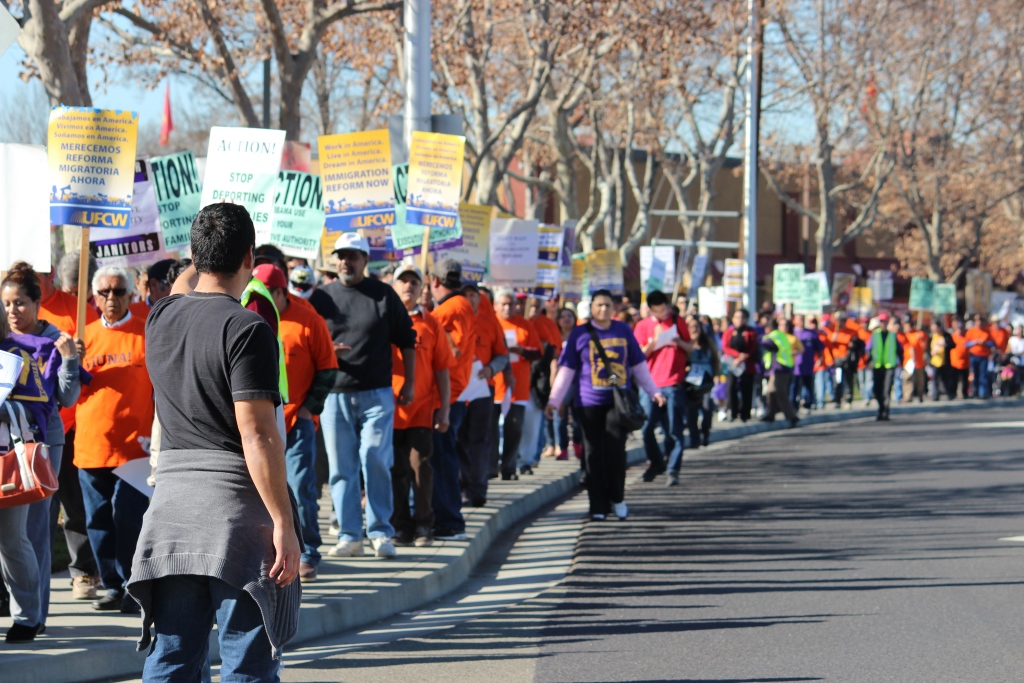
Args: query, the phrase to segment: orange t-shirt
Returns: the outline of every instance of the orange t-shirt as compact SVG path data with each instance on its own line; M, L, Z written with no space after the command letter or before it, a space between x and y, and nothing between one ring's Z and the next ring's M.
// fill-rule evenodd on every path
M132 313L132 315L145 321L150 311L150 307L144 300L142 301L135 302L129 305L129 309Z
M555 348L557 352L561 350L562 340L561 332L556 322L552 321L544 312L538 312L531 320L535 327L542 342L546 343Z
M325 322L306 301L288 293L288 307L280 314L279 333L284 349L289 401L284 407L286 430L290 431L296 423L298 411L302 407L317 371L338 368L338 362L333 346L333 340Z
M522 349L539 351L541 347L541 340L533 324L521 316L514 315L508 320L499 317L498 320L504 332L509 333L514 333L516 340L516 345ZM512 402L521 402L528 401L530 397L530 386L531 362L520 356L518 360L510 363L515 385L513 389L511 398ZM499 373L495 378L495 402L500 404L503 400L507 389L503 374Z
M483 365L487 365L497 355L507 355L508 351L505 343L504 332L499 322L491 301L485 294L481 293L481 297L478 306L476 359L480 361ZM494 377L488 379L488 384L493 387L495 382Z
M828 338L825 331L818 329L818 336L823 345L823 351L816 356L814 368L815 372L828 368L833 367L834 363L832 353L828 345Z
M438 304L431 313L447 334L456 350L455 357L449 369L451 388L451 394L453 402L459 397L468 385L477 343L476 318L471 305L464 295L457 293L447 297Z
M968 358L969 354L966 345L967 339L965 335L960 335L955 332L951 335L954 341L954 346L950 353L950 363L953 368L959 370L966 370L969 366Z
M993 340L992 336L989 330L984 330L977 326L966 331L965 338L965 343L975 342L975 345L970 347L968 350L971 355L979 357L989 357L991 354L991 348L985 344Z
M925 352L927 340L927 336L925 332L919 330L915 330L903 335L903 339L899 339L903 346L904 355L903 360L904 366L913 358L915 370L924 370L925 364Z
M449 368L454 360L446 334L436 319L417 308L410 316L416 335L415 389L413 402L407 406L395 405L394 429L425 428L433 428L433 414L435 407L440 405L439 389L436 382L435 373ZM404 368L400 350L392 344L392 384L396 399L405 381Z
M77 330L77 297L58 289L53 294L50 298L40 304L38 318L51 323L61 331L69 334L74 337ZM61 408L59 412L63 422L65 434L75 427L77 404L68 408ZM87 304L85 311L87 324L97 321L99 317L94 307Z
M843 359L848 355L849 349L849 345L853 338L855 333L847 325L837 331L833 328L825 328L825 343L830 352L833 359Z
M113 468L135 459L148 457L148 444L154 416L153 389L145 363L145 321L134 316L128 322L117 328L108 329L98 320L87 325L85 332L86 351L81 364L93 377L89 386L83 386L77 413L79 420L76 433L74 464L80 468Z
M1005 353L1007 349L1008 343L1010 336L1010 332L1004 328L996 326L990 326L989 331L991 337L1000 353Z

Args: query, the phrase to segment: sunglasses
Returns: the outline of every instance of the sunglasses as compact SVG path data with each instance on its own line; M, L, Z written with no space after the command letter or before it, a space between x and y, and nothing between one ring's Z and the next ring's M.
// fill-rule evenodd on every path
M127 288L114 288L110 289L106 289L97 291L96 294L104 298L109 298L112 294L116 297L120 297L124 296L127 292Z
M313 288L313 284L309 283L291 283L291 286L296 290L304 292Z

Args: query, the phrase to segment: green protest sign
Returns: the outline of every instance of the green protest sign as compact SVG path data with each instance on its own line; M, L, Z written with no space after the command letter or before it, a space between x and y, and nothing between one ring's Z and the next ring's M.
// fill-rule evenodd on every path
M819 274L813 273L804 276L801 283L801 296L794 304L793 313L803 315L820 315L823 311L823 301L821 291L822 280L818 276Z
M932 311L936 314L955 314L957 311L957 302L956 289L954 284L939 283L934 285L934 293Z
M166 249L170 252L186 248L190 245L190 231L192 223L200 208L202 191L195 160L192 151L154 158L150 161L156 193L158 211Z
M794 303L800 299L803 290L804 266L801 262L794 264L775 264L773 274L773 302L778 303Z
M934 300L935 288L936 283L930 279L914 277L912 280L908 308L911 310L924 311L928 311L932 310Z
M273 221L270 236L270 243L280 247L286 255L300 258L315 259L318 252L325 220L321 179L319 175L296 171L281 171L278 178L277 191L275 197Z

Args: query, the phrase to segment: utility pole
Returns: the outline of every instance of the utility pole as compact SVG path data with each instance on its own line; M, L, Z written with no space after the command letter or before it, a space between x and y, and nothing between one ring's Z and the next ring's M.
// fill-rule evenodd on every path
M271 61L269 56L263 60L263 129L269 129L271 116L270 110L271 104Z
M431 4L430 0L404 0L404 55L405 89L404 136L407 153L411 142L413 131L431 131Z
M748 0L749 18L748 52L749 56L747 69L748 81L748 97L745 126L746 148L746 158L744 168L744 181L745 211L743 252L747 271L747 280L743 303L744 307L753 313L756 309L757 283L756 261L757 253L757 200L758 178L760 86L760 22L758 14L760 0Z

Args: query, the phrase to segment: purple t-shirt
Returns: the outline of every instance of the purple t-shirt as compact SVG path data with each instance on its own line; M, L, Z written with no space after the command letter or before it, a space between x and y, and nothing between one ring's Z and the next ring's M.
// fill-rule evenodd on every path
M585 407L610 405L614 402L609 371L604 365L585 325L579 325L569 334L558 364L577 372L577 389L574 403ZM617 377L627 377L627 387L631 382L629 368L647 361L631 329L627 324L613 320L608 330L593 327Z

